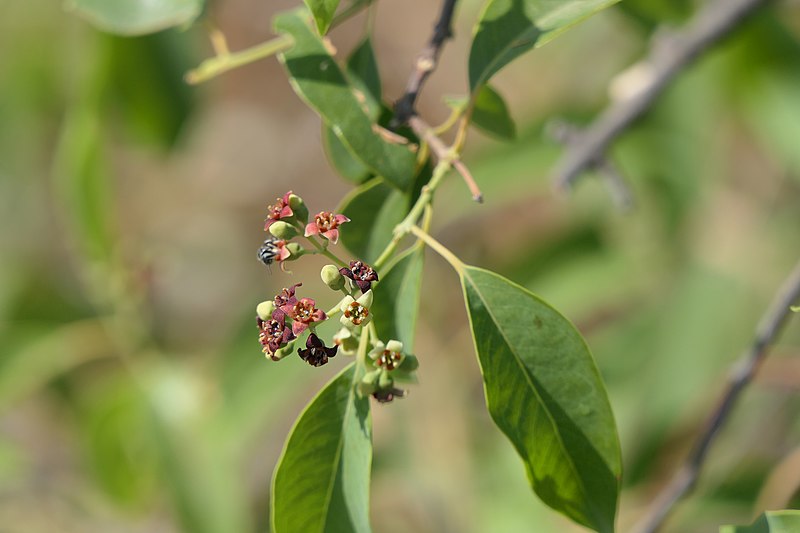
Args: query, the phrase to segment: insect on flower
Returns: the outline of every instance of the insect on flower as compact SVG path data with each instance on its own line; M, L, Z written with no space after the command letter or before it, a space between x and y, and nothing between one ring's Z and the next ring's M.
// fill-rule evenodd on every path
M277 239L270 237L265 240L262 246L257 249L257 256L260 261L269 267L280 254L279 248L276 244Z

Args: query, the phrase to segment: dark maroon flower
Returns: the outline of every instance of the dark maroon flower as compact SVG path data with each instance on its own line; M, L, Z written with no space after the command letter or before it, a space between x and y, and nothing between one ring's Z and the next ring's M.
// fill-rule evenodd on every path
M365 294L371 287L371 283L374 281L378 281L378 274L368 265L360 261L350 261L350 268L343 267L339 269L340 274L354 281L361 291Z
M320 339L313 333L309 335L306 344L306 349L299 349L298 354L302 359L312 366L318 367L327 363L329 358L335 357L339 346L334 346L330 348L326 347L321 339Z
M257 316L257 323L259 330L259 341L262 346L262 350L265 354L269 354L276 361L275 354L278 350L296 337L290 326L286 324L286 315L281 309L276 309L272 314L270 320L263 320Z
M315 300L308 298L303 298L295 301L293 304L288 303L282 306L281 310L289 316L293 321L292 330L295 335L298 335L306 329L311 323L323 321L327 318L326 314L321 310L315 307Z
M323 211L316 215L314 221L306 225L305 232L306 237L319 234L335 244L338 242L339 234L338 226L351 220L342 214L337 214Z
M403 390L391 387L387 389L380 389L372 393L372 395L378 402L383 403L388 403L392 401L396 398L403 398L405 395L405 391Z
M275 204L268 206L268 214L265 223L264 230L267 231L271 225L281 219L288 218L294 214L289 204L289 198L293 191L289 191L281 198L277 198Z
M294 305L297 301L295 296L295 292L297 287L302 286L302 283L298 283L288 288L283 288L280 293L277 294L273 300L275 307L279 309L287 305Z

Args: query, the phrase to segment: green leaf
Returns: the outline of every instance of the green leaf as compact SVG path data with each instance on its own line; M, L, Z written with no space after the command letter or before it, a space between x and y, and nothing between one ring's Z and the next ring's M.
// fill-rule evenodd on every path
M55 177L60 187L60 197L64 202L75 233L79 239L85 253L92 259L106 261L110 259L114 248L111 180L106 167L103 154L104 136L101 121L101 114L94 104L75 105L68 111L61 129L54 166Z
M399 256L397 260L386 269L386 273L380 272L380 282L374 287L374 301L371 311L375 318L375 323L379 339L385 342L394 338L402 342L407 353L413 353L413 345L415 329L419 308L424 250L423 246L415 246Z
M474 103L471 120L473 124L488 133L505 140L513 140L516 135L516 129L513 121L509 114L508 109L502 97L493 89L488 85L483 85L480 89Z
M355 48L347 60L346 69L350 82L364 99L364 104L369 111L369 115L372 120L377 120L381 113L382 89L378 67L371 41L368 36Z
M357 46L348 58L346 72L348 79L356 91L357 99L362 100L371 120L376 121L381 116L381 84L377 65L370 39L366 38ZM323 133L322 138L325 151L330 163L339 174L350 182L361 183L371 175L369 167L358 159L336 135L330 127L323 125Z
M341 232L342 243L358 258L371 264L377 258L393 237L394 227L403 220L409 210L410 196L391 187L381 178L374 178L351 192L343 201L337 211L352 219Z
M312 14L320 35L325 35L330 27L340 0L304 0L305 3L309 10Z
M111 36L104 41L110 50L110 65L108 93L113 99L115 111L122 115L120 122L142 140L156 143L167 149L174 146L194 107L194 89L184 81L183 75L193 64L188 53L186 36L176 31L168 31L136 38Z
M470 89L473 93L500 69L517 57L535 46L541 46L569 27L594 13L615 3L620 0L489 0L479 18L475 31L469 59L469 75Z
M768 511L764 513L750 526L737 526L729 525L720 527L720 533L795 533L800 531L800 511L796 510L783 510L779 511Z
M322 141L324 150L330 164L337 173L346 180L356 184L362 183L372 175L371 169L354 155L351 152L347 147L336 135L331 128L324 124L322 126Z
M157 32L164 29L189 23L198 17L203 10L204 0L68 0L67 8L75 11L101 30L122 35L140 35Z
M290 34L294 41L294 47L278 56L287 71L294 89L322 118L353 155L378 175L404 191L413 183L416 158L408 147L388 141L377 132L375 124L366 113L353 88L320 39L306 23L305 9L281 13L275 19L276 31Z
M546 504L581 524L603 533L613 532L621 472L620 447L611 408L600 376L584 339L569 321L549 305L525 289L494 273L470 266L463 266L459 269L475 345L483 376L488 409L494 421L510 440L522 458L533 489Z
M369 532L369 484L372 452L369 397L358 397L354 385L359 377L355 365L351 364L329 383L306 408L297 421L289 437L275 472L272 489L271 516L273 533L320 532Z

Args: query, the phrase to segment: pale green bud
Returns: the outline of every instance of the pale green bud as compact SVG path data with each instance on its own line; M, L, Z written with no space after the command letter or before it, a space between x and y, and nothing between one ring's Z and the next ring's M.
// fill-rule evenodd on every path
M256 309L257 314L260 319L265 321L270 320L273 312L275 308L273 300L261 302Z
M272 223L269 228L269 232L278 239L289 240L297 236L299 233L296 227L293 226L286 222L281 220Z
M307 224L309 214L308 209L305 204L303 200L298 196L292 193L289 197L289 205L292 209L293 215L296 219L304 224Z
M286 249L290 252L290 256L285 259L285 261L293 261L298 259L307 252L299 243L290 242L285 245Z
M341 275L338 268L332 264L327 264L321 270L320 275L323 282L330 288L335 291L339 290L343 287L345 278Z

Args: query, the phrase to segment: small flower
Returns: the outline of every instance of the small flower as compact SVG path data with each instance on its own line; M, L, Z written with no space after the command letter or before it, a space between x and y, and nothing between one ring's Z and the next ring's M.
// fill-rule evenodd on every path
M263 320L258 316L257 323L259 330L259 341L262 346L262 350L265 354L269 354L275 361L279 359L275 357L275 353L282 347L295 338L295 335L290 327L285 323L286 315L283 311L276 309L269 320Z
M369 353L369 357L374 361L374 366L378 368L382 368L390 372L400 366L405 358L405 354L403 354L403 344L396 340L391 340L385 345L379 341Z
M287 304L281 307L281 310L289 316L294 321L292 325L292 331L296 336L303 332L311 323L324 321L327 317L323 311L315 307L315 300L308 298L303 298L292 304Z
M364 326L370 322L371 318L369 310L373 300L373 295L371 290L363 294L356 300L351 296L346 296L342 301L340 308L343 314L339 321L346 327Z
M328 362L328 359L334 357L338 349L338 345L330 348L325 346L322 340L318 338L316 334L311 333L306 342L306 349L298 349L298 356L309 364L316 367L322 366Z
M372 393L373 398L375 398L378 402L383 403L387 403L391 402L396 398L401 398L405 397L406 391L392 387L385 389L379 389Z
M350 261L350 268L342 267L339 271L342 275L354 281L361 291L365 294L371 287L371 282L378 281L378 275L370 266L360 261Z
M343 327L333 336L333 342L339 347L342 354L345 355L353 355L357 352L359 341L350 329Z
M317 214L313 222L306 225L305 232L306 237L319 234L335 244L338 242L339 234L338 226L351 220L342 214L335 214L323 211Z
M288 191L282 198L277 198L275 204L267 206L268 214L265 223L264 230L268 231L271 225L281 219L288 218L294 214L290 205L290 196L292 195L292 191Z
M295 292L297 287L302 286L302 283L298 283L288 288L284 288L275 296L273 301L275 308L281 308L287 305L293 305L297 302L297 298L295 296Z

